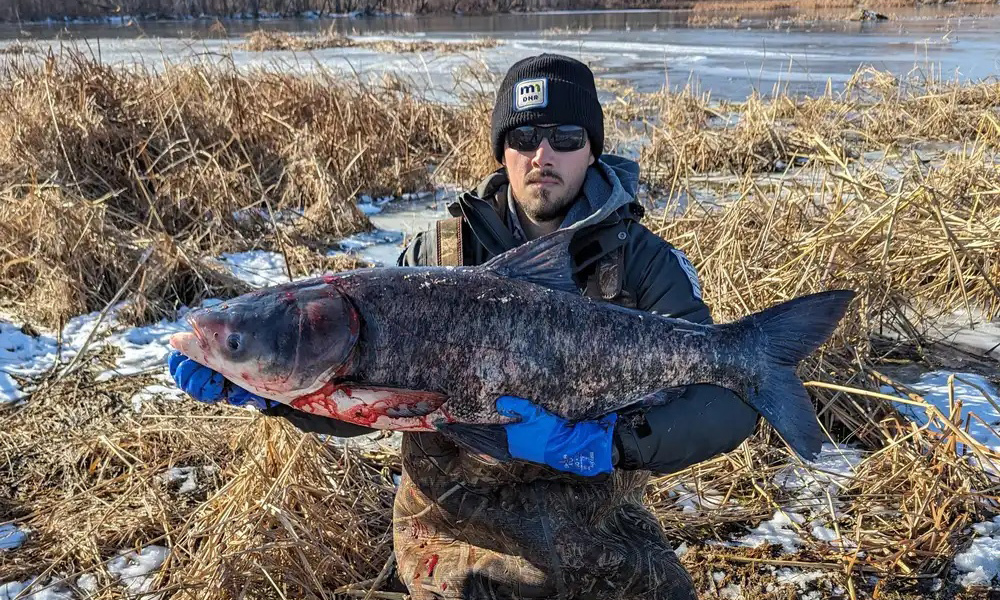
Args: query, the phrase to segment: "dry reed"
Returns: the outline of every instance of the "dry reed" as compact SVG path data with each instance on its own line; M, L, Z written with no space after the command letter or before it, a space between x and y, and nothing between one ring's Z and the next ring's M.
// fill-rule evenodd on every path
M423 53L427 52L446 53L463 53L495 48L500 42L490 38L459 42L442 42L394 40L372 40L354 39L331 29L324 33L315 35L304 35L258 30L246 36L246 41L241 45L242 49L258 52L283 50L304 51L343 47L364 48L385 53Z
M794 461L767 426L737 451L652 482L647 498L669 534L692 545L684 560L705 590L719 590L712 573L723 567L748 597L789 597L762 568L792 565L828 570L855 597L923 597L927 589L905 583L943 575L953 555L970 543L969 522L996 513L996 481L984 467L1000 457L971 438L957 408L947 415L912 392L897 373L903 362L925 368L959 365L997 379L996 361L945 348L933 334L937 317L957 308L993 319L1000 313L1000 177L995 114L1000 92L993 82L958 85L865 71L840 96L755 98L740 104L717 103L693 89L671 94L641 94L620 85L608 110L612 143L645 130L652 135L641 164L655 190L687 205L649 214L646 224L687 252L698 267L716 320L725 321L807 292L836 287L854 288L860 295L835 339L801 369L833 440L854 444L859 457L851 475L833 477ZM470 182L494 166L485 141L493 77L479 72L460 73L462 109L445 109L392 88L344 91L339 80L179 69L159 76L106 70L86 62L51 60L41 67L14 67L0 92L23 115L20 129L0 115L0 165L4 165L0 289L6 301L27 304L47 295L66 299L58 315L103 305L142 259L157 263L136 286L150 303L187 301L208 286L239 285L203 269L221 249L285 243L284 251L302 271L351 266L322 263L324 239L365 226L351 208L357 192L392 193L426 186L430 179ZM0 555L0 573L17 580L41 575L40 583L66 587L85 572L97 576L100 599L124 594L105 565L116 552L155 543L172 548L153 588L180 597L216 598L341 597L332 590L365 581L347 592L361 595L391 561L390 512L395 455L363 455L233 409L161 401L134 415L128 399L151 381L145 376L98 382L95 376L115 357L89 353L71 376L45 380L25 407L0 406L0 522L13 521L33 531L25 548ZM803 534L803 547L791 557L772 547L741 549L708 545L770 518L779 509L807 513L838 535L830 542ZM291 229L231 217L248 208L302 208L310 225ZM929 416L920 428L900 416L891 400L872 391L890 384ZM200 469L198 489L183 494L162 475L174 465ZM823 483L820 495L807 497L778 483L789 472ZM932 156L923 149L928 138L963 143ZM694 493L699 508L685 511L677 501L678 489ZM868 575L883 577L898 592L870 586ZM164 271L162 255L179 257L173 271ZM443 127L456 113L465 115L461 127ZM147 255L151 239L166 248Z
M0 295L2 302L52 326L70 315L103 308L125 284L142 257L143 266L126 288L141 318L156 316L205 296L233 290L232 282L204 265L202 258L223 251L262 247L278 250L292 246L328 247L330 240L370 226L354 205L354 197L364 193L380 196L423 190L431 184L426 164L451 149L443 146L455 133L455 110L419 100L396 81L391 89L324 76L302 77L262 71L248 75L220 68L171 68L161 74L105 68L77 54L36 60L14 60L5 64L0 95L7 108L0 117ZM304 215L291 230L273 222L271 215L292 209Z

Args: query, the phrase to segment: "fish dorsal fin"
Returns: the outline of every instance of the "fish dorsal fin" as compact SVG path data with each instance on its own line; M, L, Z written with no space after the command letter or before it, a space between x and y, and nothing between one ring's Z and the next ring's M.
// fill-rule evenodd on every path
M485 263L482 267L504 277L525 281L551 289L578 294L580 290L573 277L573 262L569 246L576 230L561 229L526 243L497 256Z

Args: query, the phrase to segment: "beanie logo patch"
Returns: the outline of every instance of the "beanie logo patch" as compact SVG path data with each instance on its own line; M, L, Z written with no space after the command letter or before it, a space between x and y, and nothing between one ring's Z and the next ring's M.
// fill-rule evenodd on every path
M547 87L548 78L535 78L518 81L514 86L514 110L521 111L536 108L541 108L546 107L548 102Z

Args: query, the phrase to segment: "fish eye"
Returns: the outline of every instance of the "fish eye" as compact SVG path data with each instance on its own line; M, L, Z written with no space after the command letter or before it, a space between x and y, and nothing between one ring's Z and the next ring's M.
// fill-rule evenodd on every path
M229 350L235 352L239 350L241 346L241 337L239 334L233 333L227 337L226 344Z

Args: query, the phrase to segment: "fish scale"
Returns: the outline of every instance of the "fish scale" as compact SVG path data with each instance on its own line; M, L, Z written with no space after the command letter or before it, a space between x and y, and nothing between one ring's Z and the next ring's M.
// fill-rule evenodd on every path
M495 400L504 395L523 397L570 421L596 418L634 404L652 405L668 401L670 388L704 382L731 389L762 415L797 453L808 459L817 454L823 438L811 400L795 372L796 365L830 337L854 295L851 291L830 291L796 298L729 324L701 325L623 307L583 296L575 283L569 246L574 230L562 230L522 245L478 267L393 267L356 270L261 290L188 315L194 332L175 335L170 342L180 351L254 393L307 412L377 428L410 431L438 430L475 451L509 459L503 425L512 420L496 411Z

